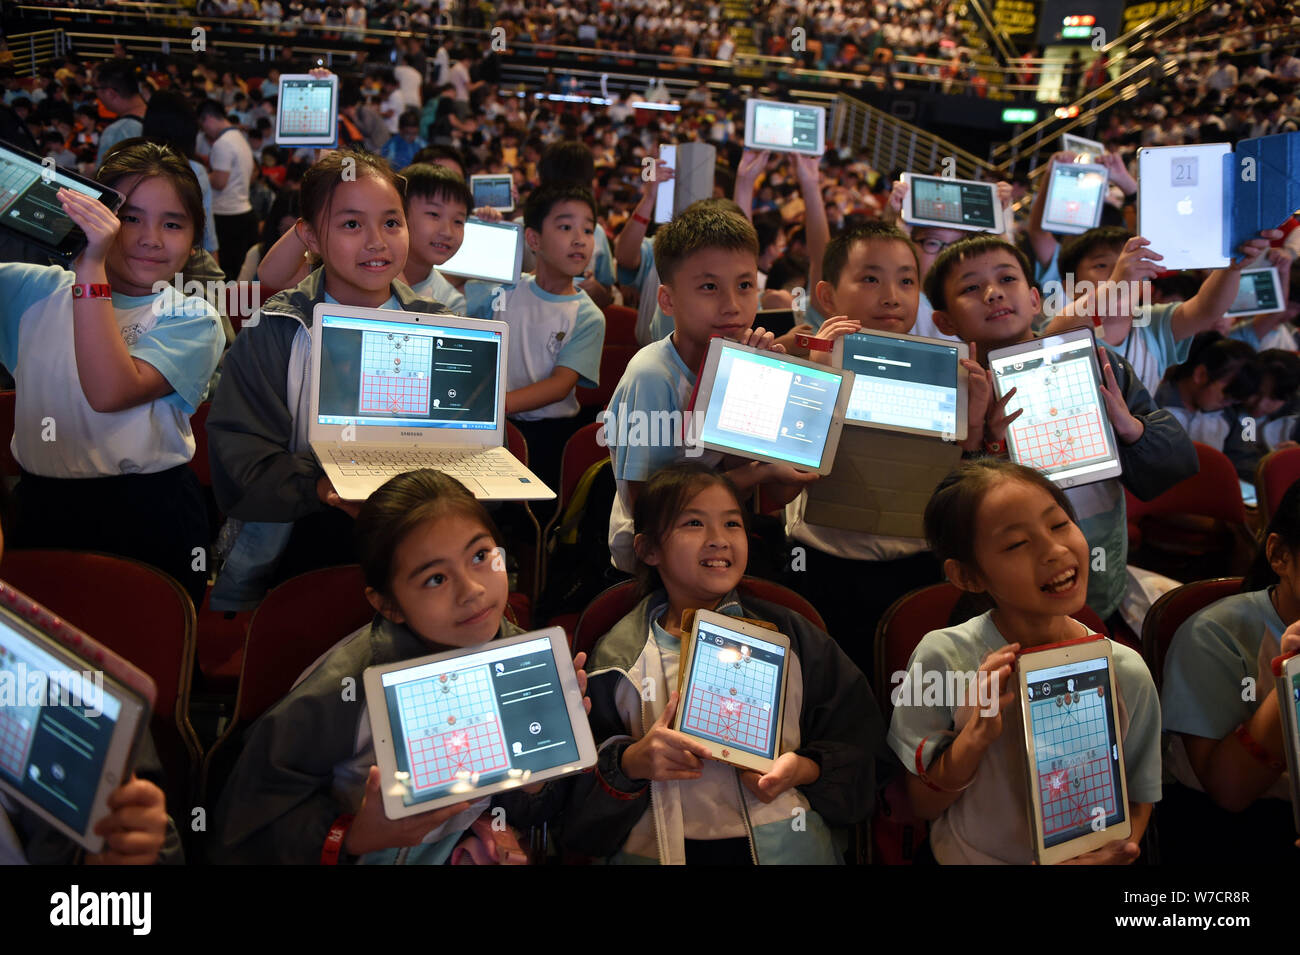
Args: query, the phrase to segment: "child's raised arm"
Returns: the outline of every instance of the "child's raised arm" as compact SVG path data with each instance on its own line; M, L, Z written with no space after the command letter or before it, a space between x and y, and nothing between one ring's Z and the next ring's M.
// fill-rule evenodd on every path
M278 289L292 288L301 282L310 271L307 246L298 235L296 225L281 236L270 249L265 250L257 271L259 281L271 288Z
M1185 339L1212 328L1230 307L1238 294L1242 269L1251 265L1269 250L1269 240L1282 239L1284 234L1279 230L1265 230L1256 238L1248 241L1239 248L1240 257L1236 257L1228 267L1212 271L1193 297L1183 302L1175 309L1171 322L1175 341ZM1288 286L1284 284L1282 289L1287 290Z

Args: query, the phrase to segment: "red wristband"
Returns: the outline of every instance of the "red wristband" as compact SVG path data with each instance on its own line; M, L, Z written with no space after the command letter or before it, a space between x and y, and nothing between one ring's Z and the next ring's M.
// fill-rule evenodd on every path
M354 819L352 814L339 815L332 825L323 845L320 861L320 865L337 865L345 836Z
M950 794L959 793L973 785L974 777L960 788L952 789L940 786L931 780L928 776L922 759L924 746L929 736L923 738L916 748L914 760L916 774L923 784L933 791Z
M1245 722L1235 730L1235 736L1244 749L1257 761L1267 766L1271 769L1279 773L1285 772L1286 768L1282 763L1271 755L1248 731Z
M102 298L111 298L111 289L110 285L101 283L95 284L75 284L71 287L74 299L81 298L99 299Z
M635 213L632 214L632 219L640 224L648 226L651 220L648 218Z
M989 454L994 455L1000 455L1005 451L1006 447L1005 441L986 441L983 446L985 451Z
M822 339L804 334L800 334L796 336L796 342L797 346L811 350L809 351L829 352L833 351L833 341Z

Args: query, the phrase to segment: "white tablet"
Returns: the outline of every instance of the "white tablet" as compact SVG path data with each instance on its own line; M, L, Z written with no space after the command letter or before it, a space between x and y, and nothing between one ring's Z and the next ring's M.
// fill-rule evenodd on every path
M894 333L862 331L836 339L832 354L833 365L854 372L853 386L845 417L847 424L941 438L949 441L964 442L968 431L968 374L959 361L969 356L969 345Z
M813 105L751 99L746 102L744 146L748 149L798 153L821 156L825 150L825 107Z
M1089 139L1069 133L1062 133L1061 150L1073 153L1077 162L1090 164L1099 163L1105 152L1104 146L1101 142Z
M901 179L908 186L900 218L909 224L999 234L1004 231L1003 209L994 183L990 183L908 173L903 173Z
M336 144L339 106L338 87L338 76L317 77L306 74L285 74L280 77L276 110L275 141L277 145L319 147L330 147Z
M780 752L783 707L791 643L785 635L720 613L697 610L689 640L683 640L679 668L679 708L672 728L701 742L717 760L762 774L769 771Z
M1275 660L1273 665L1283 730L1284 747L1291 786L1293 809L1297 832L1300 833L1300 654Z
M1066 489L1118 476L1122 473L1115 439L1100 390L1101 376L1091 329L1079 328L1057 335L991 351L988 358L998 398L1014 387L1018 390L1007 405L1007 414L1023 408L1023 413L1009 426L1007 437L1011 460L1038 470Z
M139 735L146 732L155 694L153 681L144 673L7 585L0 584L0 790L93 854L103 850L104 840L92 830L109 812L106 799L130 777L132 755Z
M370 667L364 673L367 703L387 818L397 819L578 772L595 765L597 754L563 628L551 628L407 661Z
M831 470L853 383L853 373L767 350L744 346L727 339L713 338L699 380L697 395L686 444L757 460L791 465L799 469L824 475Z
M1027 759L1031 832L1035 857L1040 864L1056 864L1131 835L1124 762L1119 743L1119 713L1110 640L1099 638L1062 644L1021 653L1017 673Z
M1041 227L1048 232L1063 234L1079 234L1099 226L1109 181L1109 173L1105 165L1081 163L1053 163L1050 169Z
M474 208L489 207L505 213L514 211L515 205L513 197L513 177L509 174L478 174L471 176L470 183L473 198Z
M522 224L511 222L486 222L472 217L466 220L463 241L457 253L439 268L439 272L501 284L516 284L519 279L524 248Z
M1231 258L1225 254L1227 226L1224 207L1224 157L1232 151L1231 143L1142 148L1138 152L1138 233L1149 240L1151 250L1163 256L1159 268L1171 271L1206 268L1216 269L1228 266Z
M675 180L668 180L660 183L657 188L655 209L653 222L661 224L672 220L675 198ZM676 145L660 145L659 159L676 172Z
M1286 292L1283 288L1278 270L1275 266L1268 266L1243 270L1240 275L1240 284L1238 294L1225 314L1233 317L1274 313L1284 311L1287 307Z

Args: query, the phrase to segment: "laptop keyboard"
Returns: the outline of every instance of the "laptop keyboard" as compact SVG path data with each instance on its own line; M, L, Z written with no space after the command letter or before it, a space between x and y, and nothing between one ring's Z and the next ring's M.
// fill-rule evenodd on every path
M475 451L444 449L399 448L395 449L365 448L344 449L336 446L329 449L331 460L345 476L396 474L406 471L426 468L481 477L510 477L519 473L519 464L500 448Z

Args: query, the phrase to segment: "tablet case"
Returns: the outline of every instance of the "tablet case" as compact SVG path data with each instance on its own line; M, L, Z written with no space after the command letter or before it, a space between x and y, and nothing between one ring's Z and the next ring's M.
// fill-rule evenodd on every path
M1234 151L1224 156L1225 255L1234 256L1238 248L1264 230L1277 228L1300 209L1300 131L1241 140Z
M704 143L682 143L677 146L674 185L673 218L677 217L689 206L696 201L712 197L716 170L717 152L715 145Z

